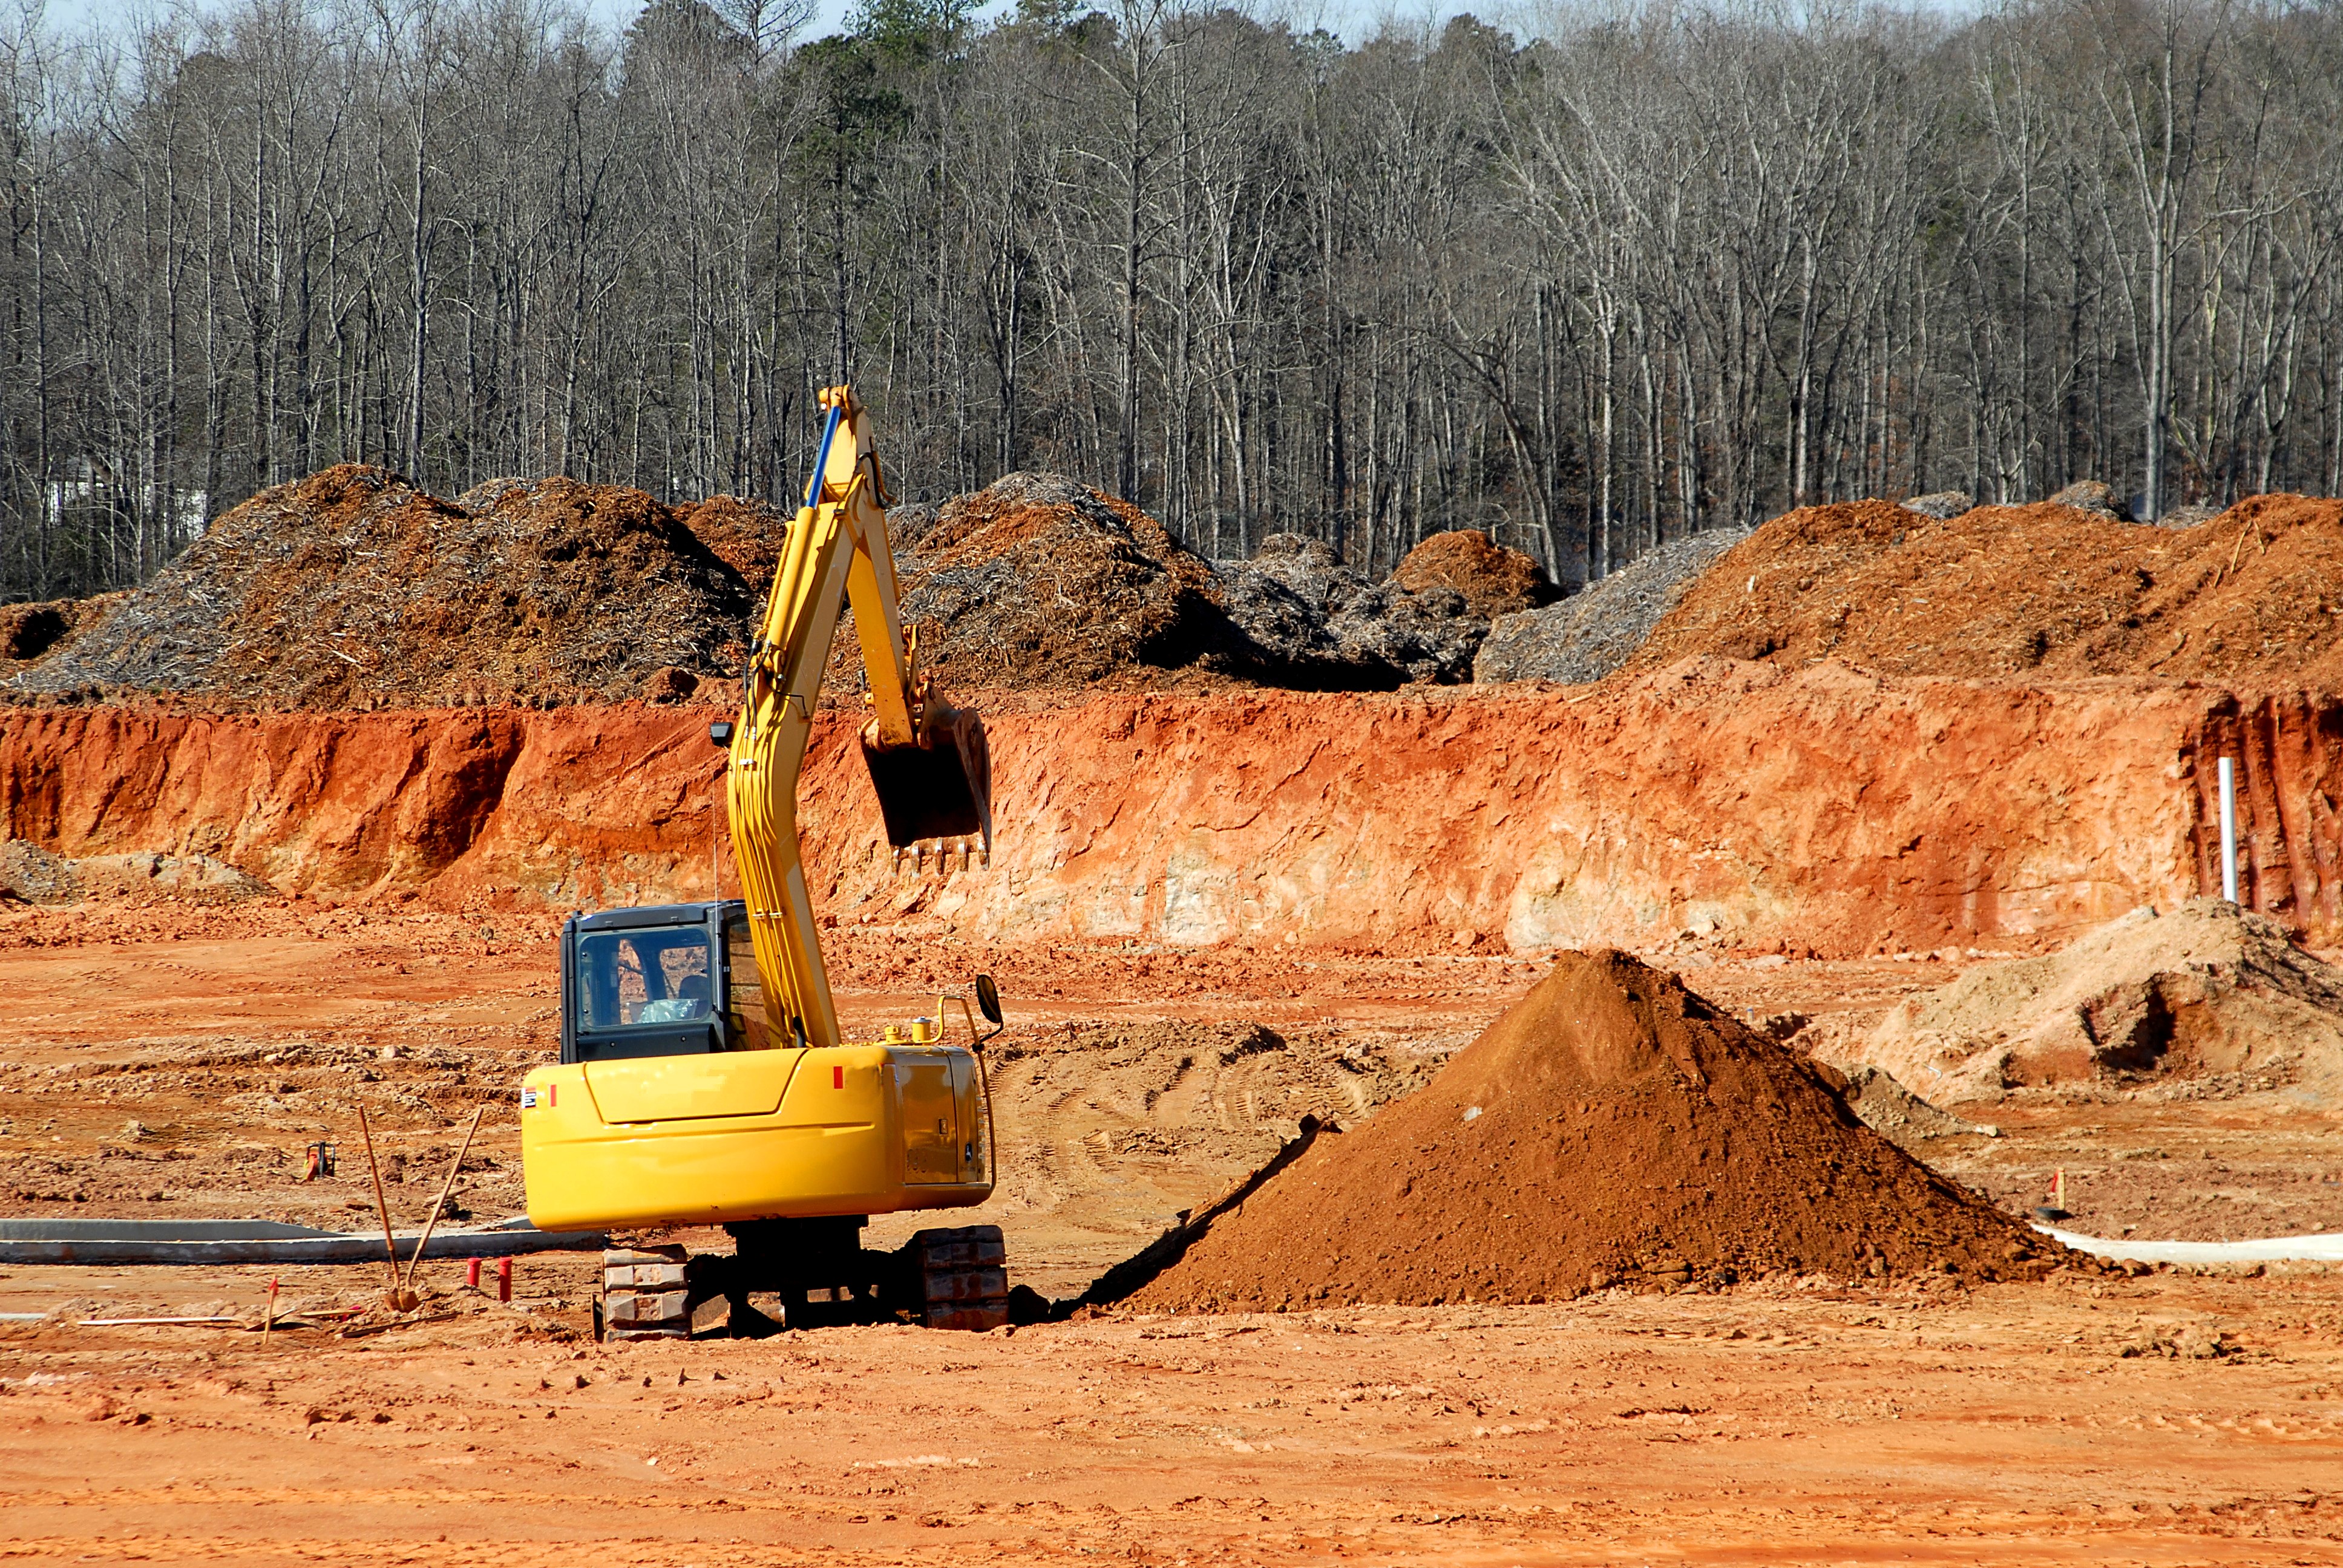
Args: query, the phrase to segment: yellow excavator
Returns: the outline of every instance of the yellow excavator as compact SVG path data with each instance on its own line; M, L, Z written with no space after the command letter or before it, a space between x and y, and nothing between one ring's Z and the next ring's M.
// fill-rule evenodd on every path
M682 1246L649 1245L607 1252L594 1320L601 1338L688 1337L699 1306L723 1298L736 1336L779 1326L749 1298L776 1296L786 1325L910 1316L931 1326L988 1330L1008 1321L1001 1232L990 1225L925 1231L891 1252L863 1249L860 1233L872 1214L974 1206L992 1193L995 1156L980 1048L1001 1026L998 992L988 976L972 985L985 1033L965 998L939 997L935 1010L861 1042L844 1039L824 968L795 829L796 793L836 621L850 600L869 686L861 748L896 855L989 862L991 839L989 746L976 713L952 706L920 668L916 636L902 628L884 508L890 499L863 407L845 386L820 394L827 419L804 505L796 514L748 660L739 720L710 726L710 739L729 751L728 802L743 899L574 914L561 936L560 1060L525 1075L520 1115L528 1218L540 1229L646 1230L723 1225L733 1252L691 1256Z

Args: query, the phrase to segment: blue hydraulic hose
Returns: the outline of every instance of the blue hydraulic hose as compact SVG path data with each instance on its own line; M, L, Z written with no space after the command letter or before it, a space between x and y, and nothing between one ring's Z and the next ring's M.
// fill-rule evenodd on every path
M810 508L818 505L829 452L843 415L842 401L831 407L828 422L819 447L804 506Z

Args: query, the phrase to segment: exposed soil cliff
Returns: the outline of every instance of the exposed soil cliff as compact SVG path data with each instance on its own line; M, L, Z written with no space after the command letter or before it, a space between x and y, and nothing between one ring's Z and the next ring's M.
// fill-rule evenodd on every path
M1573 695L1115 695L988 701L1001 834L990 869L915 879L893 872L846 711L819 714L799 814L818 907L843 920L942 919L1002 940L1129 937L1179 944L1285 940L1387 948L1650 946L1679 940L1830 954L1974 944L2005 935L2074 934L2147 902L2177 903L2215 888L2213 758L2241 759L2246 902L2319 942L2343 937L2343 700L2285 694L2252 699L2183 684L2103 681L2046 686L1875 679L1826 665L1801 672L1712 660ZM556 906L706 895L720 760L704 734L715 708L621 708L222 717L116 708L0 713L0 830L69 858L137 852L213 856L289 891Z

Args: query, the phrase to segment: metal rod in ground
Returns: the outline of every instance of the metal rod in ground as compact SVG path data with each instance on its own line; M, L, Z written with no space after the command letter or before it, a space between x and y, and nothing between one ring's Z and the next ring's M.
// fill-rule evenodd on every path
M277 1311L279 1282L275 1277L268 1282L267 1299L263 1332L263 1346L266 1346L272 1332Z
M461 1166L485 1112L486 1104L476 1107L475 1115L451 1164L441 1191L408 1262L405 1274L398 1282L402 1290L411 1286L413 1276L438 1219L444 1211Z
M2232 758L2222 757L2218 763L2222 885L2224 900L2236 903L2238 892L2237 863L2234 765Z
M389 1283L395 1292L400 1286L399 1271L386 1198L369 1125L363 1103L357 1104L357 1113L366 1151L379 1216L383 1230Z

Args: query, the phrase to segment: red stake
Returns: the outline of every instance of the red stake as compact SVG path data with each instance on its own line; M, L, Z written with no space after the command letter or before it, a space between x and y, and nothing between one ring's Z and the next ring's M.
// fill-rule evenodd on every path
M513 1269L511 1256L498 1258L497 1271L498 1298L500 1302L508 1302L511 1299Z
M479 1286L481 1260L476 1257L468 1260L467 1270L467 1284L469 1289L478 1290Z

